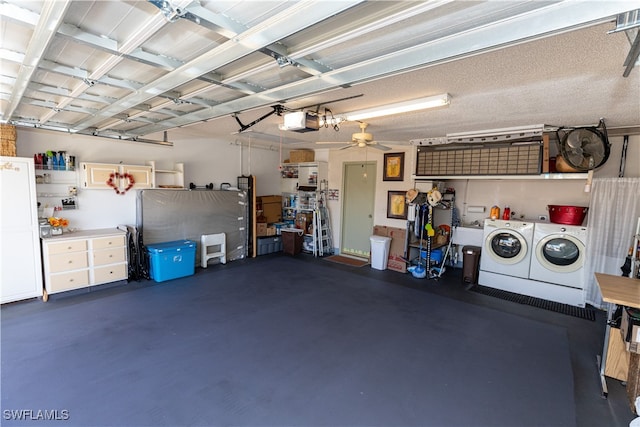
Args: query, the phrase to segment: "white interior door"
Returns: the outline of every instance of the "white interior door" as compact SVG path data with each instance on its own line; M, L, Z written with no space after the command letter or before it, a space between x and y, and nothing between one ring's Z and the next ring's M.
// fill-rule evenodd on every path
M376 169L376 161L370 162L344 163L343 182L342 225L341 234L341 253L365 258L369 258L370 248L370 237L373 231L373 219L375 195Z

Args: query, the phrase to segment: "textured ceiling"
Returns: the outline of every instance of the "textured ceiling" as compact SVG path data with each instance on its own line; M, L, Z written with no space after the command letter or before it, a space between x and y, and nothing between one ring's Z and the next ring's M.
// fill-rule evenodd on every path
M623 78L624 63L638 32L637 28L614 32L617 17L640 8L640 1L543 2L395 1L319 1L315 2L154 0L150 1L0 1L0 121L115 138L157 139L161 132L187 126L216 140L233 140L239 125L234 115L245 125L274 110L270 107L280 103L285 109L340 113L447 92L453 98L449 107L367 120L377 140L405 143L412 139L443 136L449 133L535 124L576 126L594 124L603 116L609 128L640 126L640 66ZM252 126L242 137L264 143L283 142L291 146L312 146L317 141L349 141L358 123L342 123L338 132L330 128L304 133L278 130L283 118L274 114ZM280 57L290 65L280 67L275 58Z

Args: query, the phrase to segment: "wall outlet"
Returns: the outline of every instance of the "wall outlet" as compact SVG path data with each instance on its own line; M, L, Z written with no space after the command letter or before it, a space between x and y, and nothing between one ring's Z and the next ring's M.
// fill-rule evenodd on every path
M549 218L545 215L539 215L538 218L538 220L545 221L549 220L547 219Z

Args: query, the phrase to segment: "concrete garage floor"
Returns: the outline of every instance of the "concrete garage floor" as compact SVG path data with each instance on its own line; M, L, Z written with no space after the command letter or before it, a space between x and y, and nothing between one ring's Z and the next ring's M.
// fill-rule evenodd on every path
M628 405L624 385L609 378L609 399L602 399L596 357L601 352L605 321L604 312L597 311L595 322L468 291L458 270L449 269L440 280L417 279L408 274L337 264L303 254L293 257L278 253L197 270L194 276L163 282L144 281L53 295L48 303L35 300L2 306L2 410L67 410L70 417L64 425L267 425L566 426L627 426L634 416ZM4 417L2 425L26 425Z

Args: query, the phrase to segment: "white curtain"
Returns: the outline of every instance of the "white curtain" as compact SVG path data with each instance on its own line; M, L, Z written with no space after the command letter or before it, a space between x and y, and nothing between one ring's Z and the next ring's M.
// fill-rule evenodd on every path
M586 244L585 277L586 289L586 302L596 307L603 307L602 299L594 277L595 272L622 276L621 267L624 263L629 249L632 245L636 226L640 213L640 178L595 178L592 184L592 192L589 209L588 232Z

